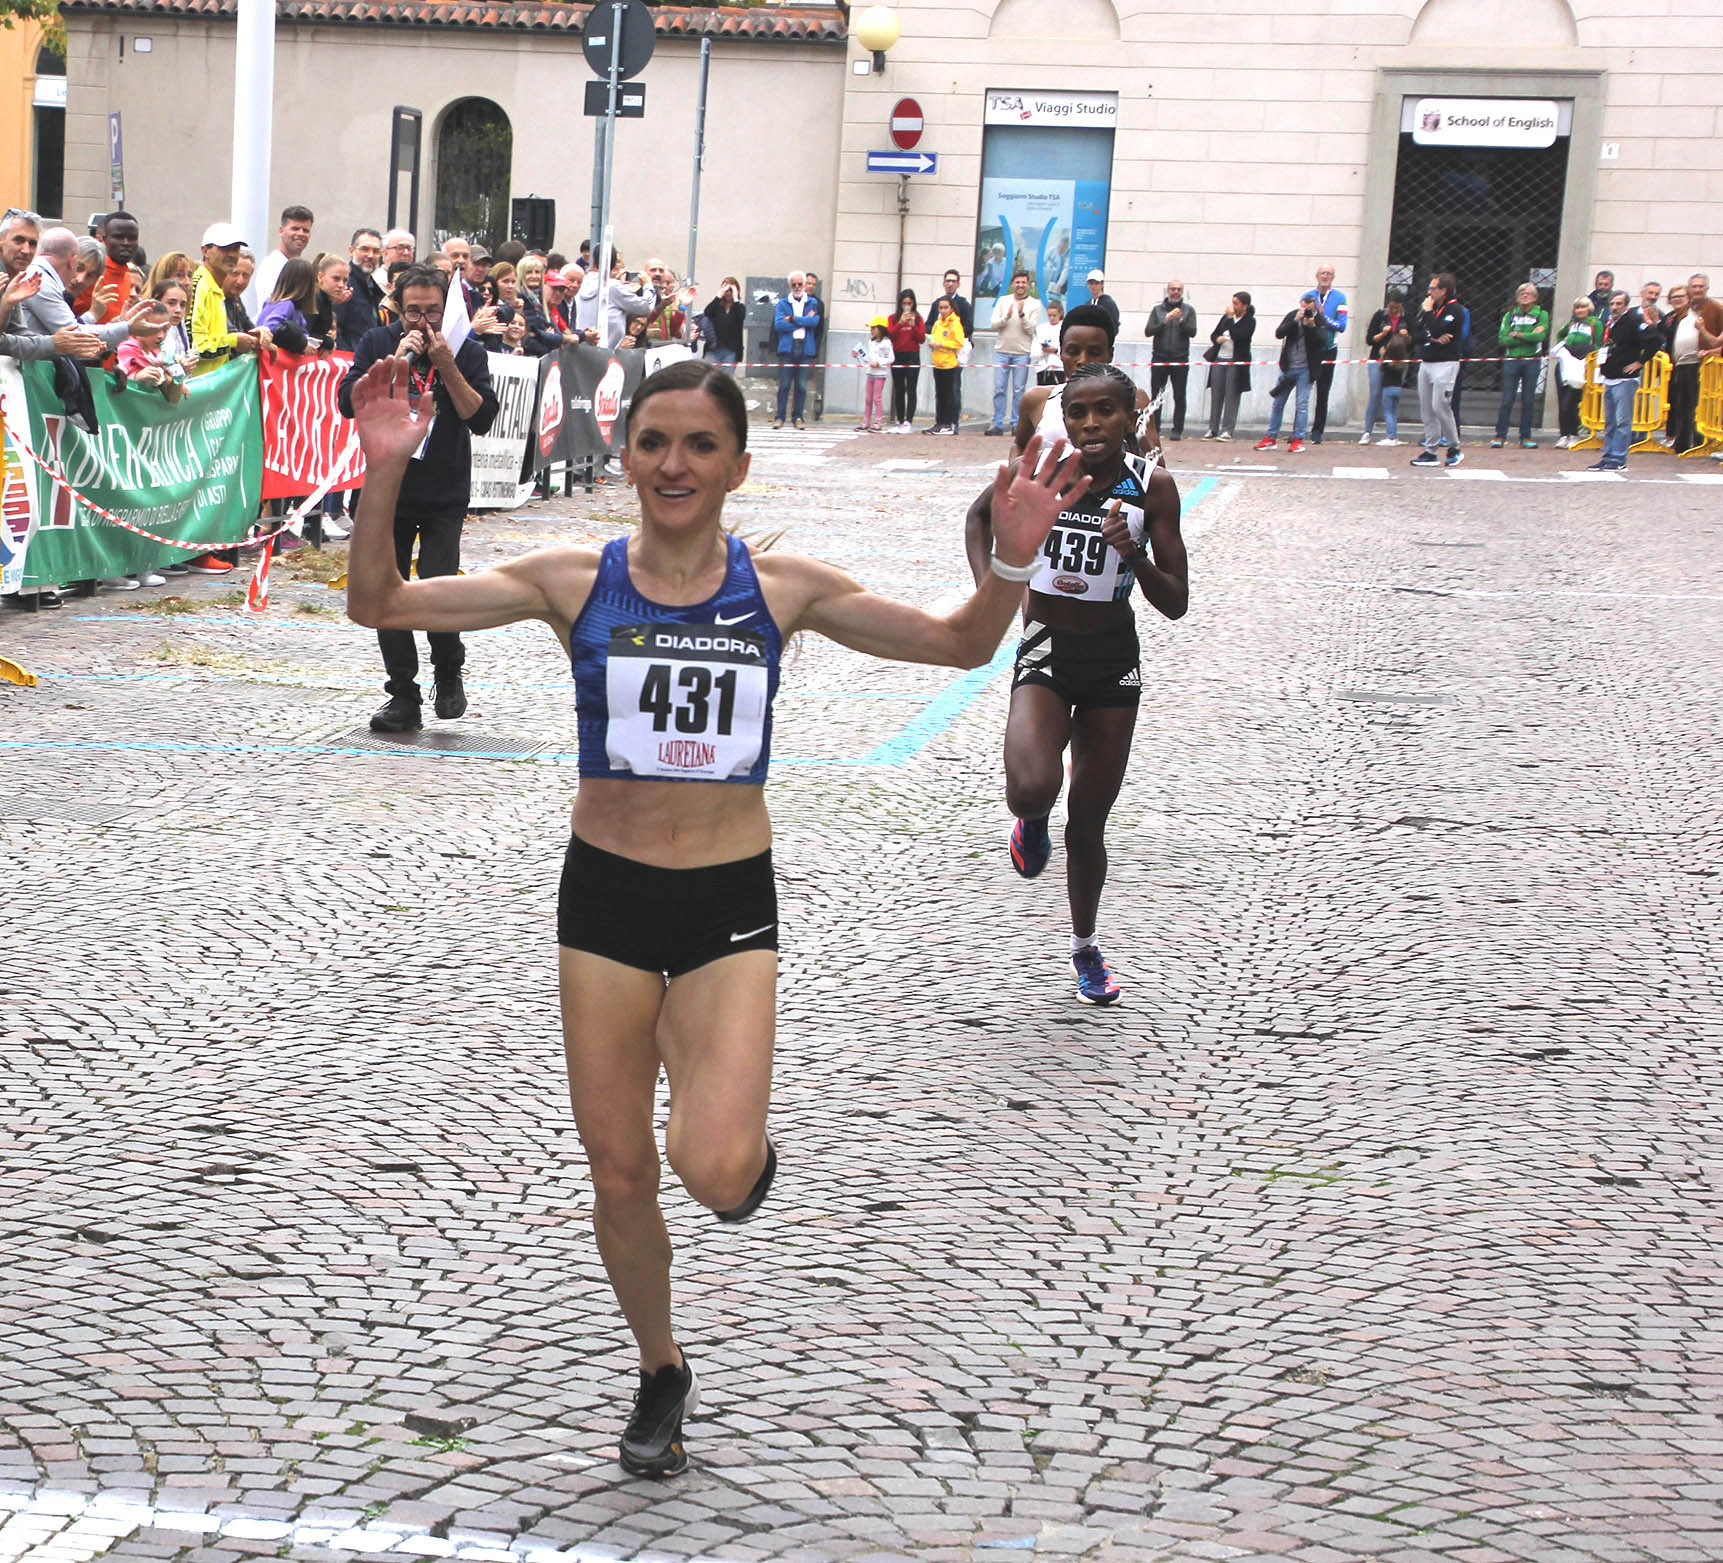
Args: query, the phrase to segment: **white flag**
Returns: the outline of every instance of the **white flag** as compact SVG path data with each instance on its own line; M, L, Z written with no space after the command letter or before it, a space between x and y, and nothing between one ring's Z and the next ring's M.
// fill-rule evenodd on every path
M445 306L442 332L452 352L457 352L471 334L471 322L467 306L463 281L457 271L451 280Z

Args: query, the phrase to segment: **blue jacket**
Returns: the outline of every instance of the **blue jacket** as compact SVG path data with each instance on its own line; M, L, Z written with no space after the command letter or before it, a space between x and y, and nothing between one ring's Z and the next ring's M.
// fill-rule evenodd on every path
M778 299L774 308L774 328L777 355L783 359L814 359L817 349L817 341L822 321L820 301L812 295L805 295L805 308L799 319L792 313L790 296L786 294ZM798 328L803 331L803 338L798 342L793 335Z

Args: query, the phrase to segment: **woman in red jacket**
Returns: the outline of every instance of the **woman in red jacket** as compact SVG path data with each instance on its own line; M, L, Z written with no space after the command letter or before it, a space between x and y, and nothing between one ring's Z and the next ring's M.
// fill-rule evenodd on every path
M926 337L926 322L918 311L914 290L905 289L899 295L895 313L888 328L888 335L894 348L893 387L893 415L897 433L909 433L912 429L916 411L921 358L920 349Z

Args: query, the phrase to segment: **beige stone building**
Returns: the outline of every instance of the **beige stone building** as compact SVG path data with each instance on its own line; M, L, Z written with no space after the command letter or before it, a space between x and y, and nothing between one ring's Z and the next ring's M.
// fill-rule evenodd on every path
M1097 260L1125 317L1120 357L1143 356L1143 319L1169 277L1182 278L1205 331L1234 289L1250 290L1263 320L1256 359L1272 353L1272 326L1327 260L1354 307L1350 349L1390 281L1420 287L1433 267L1456 269L1480 354L1515 283L1531 278L1560 311L1606 266L1628 287L1723 266L1723 0L1305 0L900 0L901 37L875 73L841 6L658 7L659 51L644 73L648 117L623 125L618 145L617 233L631 253L686 257L698 37L715 39L698 273L766 279L809 264L825 275L835 359L905 282L926 302L947 264L960 267L969 296L1011 263L1030 263L1040 290L1083 296L1082 274ZM390 108L407 103L426 115L421 241L432 235L444 132L463 99L495 104L513 132L508 190L558 199L558 243L571 250L588 228L593 123L580 113L582 6L280 0L272 198L316 207L323 236L384 217ZM67 209L97 209L106 190L108 112L124 109L129 200L157 244L183 241L227 199L233 0L69 0ZM902 212L898 176L868 169L868 153L891 150L891 107L916 99L938 171L909 178ZM972 374L969 405L984 400L986 375ZM829 389L842 405L849 375L833 374Z

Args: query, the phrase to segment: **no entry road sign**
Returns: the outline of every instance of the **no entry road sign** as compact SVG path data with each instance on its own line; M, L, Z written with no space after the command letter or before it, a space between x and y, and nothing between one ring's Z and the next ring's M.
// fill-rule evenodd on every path
M892 109L890 119L890 131L893 142L900 150L911 150L919 144L924 128L924 121L921 107L917 101L911 98L905 98L898 101Z

